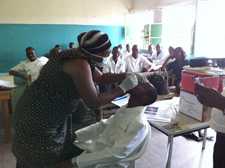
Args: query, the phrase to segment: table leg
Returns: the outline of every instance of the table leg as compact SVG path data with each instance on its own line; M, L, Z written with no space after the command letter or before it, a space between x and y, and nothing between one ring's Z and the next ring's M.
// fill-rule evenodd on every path
M166 155L168 155L167 158L166 168L171 168L171 160L172 156L173 144L173 136L168 136L168 140L167 149L168 154Z
M202 148L202 152L205 148L206 144L207 133L207 129L208 128L204 129L203 141Z
M3 121L4 137L4 141L5 143L9 143L11 140L11 129L10 114L9 101L5 100L3 101L2 102L2 107L3 117Z

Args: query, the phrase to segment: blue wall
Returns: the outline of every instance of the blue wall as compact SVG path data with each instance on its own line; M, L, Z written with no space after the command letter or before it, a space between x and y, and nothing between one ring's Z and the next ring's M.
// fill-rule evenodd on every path
M105 26L83 25L61 25L53 24L55 25L41 24L0 24L0 72L6 72L13 66L25 58L25 49L27 46L31 46L35 48L38 55L42 55L47 53L50 49L54 47L55 44L59 44L66 48L69 42L73 41L77 42L76 38L79 33L93 29L97 29L105 32L109 35L113 45L116 45L124 41L124 27L120 26Z

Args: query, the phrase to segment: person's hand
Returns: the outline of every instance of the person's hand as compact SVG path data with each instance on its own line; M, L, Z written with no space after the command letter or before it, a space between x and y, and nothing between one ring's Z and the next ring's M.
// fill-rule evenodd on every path
M162 69L162 65L153 65L149 71L151 72L152 71L160 71L158 70Z
M149 83L148 79L145 77L147 76L141 73L135 73L136 77L137 77L138 83Z
M210 88L207 88L198 84L196 84L195 87L195 93L197 98L200 102L201 103L204 105L211 107L219 108L219 109L223 110L223 106L225 106L225 105L223 105L225 102L222 101L224 101L224 97L216 91Z
M119 86L124 93L125 93L129 90L132 89L138 85L138 80L136 75L134 74L129 74L121 83Z

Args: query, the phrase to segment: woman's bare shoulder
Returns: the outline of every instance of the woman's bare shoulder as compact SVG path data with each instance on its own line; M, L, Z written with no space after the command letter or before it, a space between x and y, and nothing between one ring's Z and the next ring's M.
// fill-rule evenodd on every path
M86 71L90 71L90 66L87 60L78 58L76 59L71 59L65 62L63 66L63 68L64 72L69 74L72 75L76 74L77 73L84 73Z

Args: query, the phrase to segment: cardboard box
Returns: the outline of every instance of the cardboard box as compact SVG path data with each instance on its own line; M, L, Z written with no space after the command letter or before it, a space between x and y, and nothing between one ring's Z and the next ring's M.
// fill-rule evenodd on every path
M181 91L180 94L180 98L179 111L184 114L188 116L203 122L208 121L210 121L209 120L211 116L211 108L206 106L204 106L197 100L196 96L187 92L183 91Z
M181 89L187 92L194 94L195 86L195 78L199 77L204 85L205 86L209 88L212 88L220 92L221 92L222 87L221 84L221 77L217 76L203 74L198 72L194 72L182 71Z

